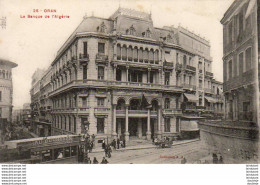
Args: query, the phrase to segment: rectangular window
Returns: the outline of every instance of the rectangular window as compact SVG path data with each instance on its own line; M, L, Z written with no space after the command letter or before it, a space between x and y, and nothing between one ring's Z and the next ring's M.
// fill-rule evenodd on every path
M76 117L74 117L74 133L76 133Z
M237 33L241 34L243 31L244 20L243 16L243 12L242 11L239 15L238 22L238 24L239 32Z
M165 132L170 132L170 118L165 118L164 128Z
M121 69L116 69L116 81L121 81Z
M100 53L104 54L105 52L105 43L98 43L98 53Z
M87 58L86 57L88 53L88 46L87 42L83 42L83 56L84 54L83 58Z
M105 98L97 98L97 106L102 106L103 107L104 106L104 102Z
M165 100L165 109L170 109L170 100L171 99L167 98Z
M83 80L86 80L87 78L87 66L85 65L83 65Z
M189 76L189 85L192 85L192 76Z
M165 85L169 85L170 77L170 73L169 72L165 72Z
M252 59L252 51L251 47L247 49L246 52L246 70L250 70L251 69Z
M82 107L87 107L87 97L82 97Z
M228 26L228 43L231 43L232 41L232 21Z
M229 79L233 78L232 77L233 72L232 67L233 67L232 64L232 60L230 60L228 64L229 74Z
M202 80L199 80L199 88L202 88Z
M104 133L104 118L97 118L97 133Z
M179 53L176 53L176 63L179 63Z
M239 54L239 75L241 75L242 74L244 69L243 70L243 65L244 61L243 63L244 59L243 61L244 56L243 52Z
M0 101L2 101L2 91L0 91Z
M104 80L104 67L102 66L98 66L98 79L100 80Z

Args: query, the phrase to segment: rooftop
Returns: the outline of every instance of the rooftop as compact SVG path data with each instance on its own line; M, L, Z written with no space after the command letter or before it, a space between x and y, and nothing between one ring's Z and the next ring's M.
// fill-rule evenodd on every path
M13 68L19 66L17 64L8 60L0 58L0 63L1 65L5 65L9 66Z

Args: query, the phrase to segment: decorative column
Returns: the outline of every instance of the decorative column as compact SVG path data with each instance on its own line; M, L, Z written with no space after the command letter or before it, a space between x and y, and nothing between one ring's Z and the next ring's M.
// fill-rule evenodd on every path
M128 74L129 66L126 66L126 80L128 83Z
M150 74L151 68L148 68L148 76L147 83L150 83Z
M129 137L128 126L129 120L128 113L129 105L126 105L126 111L125 115L126 113L125 122L125 141L129 141Z
M146 134L147 140L150 140L151 139L151 135L150 124L150 116L151 110L149 107L148 111L147 120L147 130Z
M116 105L117 104L113 105L113 131L112 136L116 139L117 138L116 127Z
M142 121L139 117L138 122L138 138L142 138Z
M162 120L161 113L161 106L158 106L158 117L157 122L158 120L158 126L157 137L160 138L161 138L161 133L162 135L161 128L161 118Z
M114 70L113 73L114 71L113 77L114 75L114 81L116 81L116 73L117 65L114 65Z

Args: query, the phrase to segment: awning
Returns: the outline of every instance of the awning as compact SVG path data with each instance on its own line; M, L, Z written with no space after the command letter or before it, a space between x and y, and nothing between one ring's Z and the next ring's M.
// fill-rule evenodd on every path
M194 120L205 119L204 117L192 116L181 116L182 119L190 120Z
M197 121L188 121L182 120L181 123L181 131L198 131L199 130Z
M184 93L184 96L189 100L187 101L193 102L197 102L198 101L198 97L196 95Z
M210 97L205 97L206 100L211 103L216 103L218 101L214 98Z

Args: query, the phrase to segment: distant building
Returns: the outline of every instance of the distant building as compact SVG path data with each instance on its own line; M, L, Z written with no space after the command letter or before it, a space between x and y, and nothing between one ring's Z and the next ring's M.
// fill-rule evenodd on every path
M223 67L224 71L223 76L224 78L223 91L225 99L225 120L218 122L207 124L201 124L202 137L208 144L214 152L222 155L224 162L231 163L245 163L245 161L250 162L259 163L259 86L259 67L259 30L258 30L260 21L259 19L260 11L259 0L235 0L225 13L221 21L223 25L223 46L224 50L223 55Z
M16 66L18 65L10 61L4 59L0 59L0 118L3 118L10 122L12 117L12 110L13 104L12 106L13 100L13 92L12 73L12 68L18 67Z
M26 103L24 104L23 105L22 114L21 118L22 116L22 124L27 127L30 127L31 125L31 110L30 103Z
M50 114L51 108L51 101L48 97L48 93L50 92L51 88L50 80L51 78L51 72L50 68L46 70L38 69L37 69L32 78L31 98L32 120L32 124L33 132L39 136L44 137L42 136L47 136L51 135L51 128L52 118Z
M14 109L12 115L12 122L18 124L22 124L22 109Z

